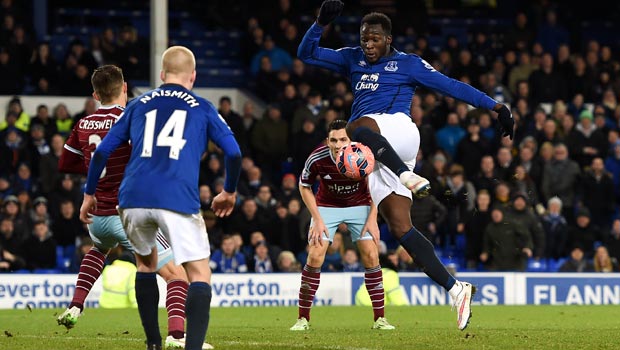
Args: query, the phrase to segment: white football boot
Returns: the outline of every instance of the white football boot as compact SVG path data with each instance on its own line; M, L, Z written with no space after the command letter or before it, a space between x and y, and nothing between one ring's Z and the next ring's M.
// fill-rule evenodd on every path
M304 317L300 317L296 322L290 329L292 331L304 331L309 329L309 324L306 318Z
M385 317L379 317L374 323L372 329L385 330L394 330L395 328L394 326L389 323Z
M74 306L73 307L66 309L57 319L58 325L62 325L69 329L73 328L76 324L78 320L78 319L81 315L81 311L78 307Z
M177 339L170 335L168 336L167 336L165 340L165 344L164 348L167 350L181 349L185 349L185 340L186 342L185 335L183 338ZM203 342L202 349L205 350L214 349L214 347L210 344L205 342L204 344Z
M405 171L400 174L399 178L401 183L411 191L415 197L420 198L427 197L430 193L430 182L426 179L418 175L411 171Z
M464 330L468 325L472 314L471 309L471 305L472 299L476 292L476 287L469 283L465 282L457 281L451 290L449 291L453 292L449 294L453 297L453 300L452 310L456 309L457 313L457 326L459 330Z

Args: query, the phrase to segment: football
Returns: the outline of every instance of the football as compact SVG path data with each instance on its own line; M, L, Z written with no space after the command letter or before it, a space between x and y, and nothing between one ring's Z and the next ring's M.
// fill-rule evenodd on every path
M337 165L339 172L349 178L356 180L362 179L372 172L374 168L375 160L374 156L369 147L360 143L354 143L356 144L351 144L343 148L340 152L338 158Z

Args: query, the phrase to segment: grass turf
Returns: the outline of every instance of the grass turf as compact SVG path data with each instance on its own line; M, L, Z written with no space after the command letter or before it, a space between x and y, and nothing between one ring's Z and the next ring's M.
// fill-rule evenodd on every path
M617 306L475 306L471 325L464 332L456 329L456 314L447 306L387 307L386 312L387 319L398 328L394 331L371 331L371 309L363 307L317 307L312 310L311 330L306 332L292 332L287 329L296 321L297 309L290 307L241 308L214 308L211 312L211 321L207 340L218 349L325 349L342 350L365 349L529 349L617 349L620 322ZM56 324L55 316L62 310L47 309L0 310L0 350L69 349L144 349L144 338L137 310L87 309L74 329L68 331ZM159 321L164 336L166 324L165 310L161 308Z

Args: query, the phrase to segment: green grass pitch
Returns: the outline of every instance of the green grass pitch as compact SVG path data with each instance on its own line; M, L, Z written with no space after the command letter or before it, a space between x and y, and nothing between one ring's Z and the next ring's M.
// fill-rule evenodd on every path
M296 307L237 308L213 308L207 341L219 349L321 349L342 350L365 349L439 349L443 350L466 349L618 349L620 323L619 306L602 306L474 306L471 324L465 331L457 330L455 313L447 306L388 307L385 312L388 320L398 328L394 331L371 331L372 311L365 307L317 307L312 310L311 330L306 332L292 332L288 330L297 317ZM121 310L87 309L74 329L68 331L56 324L55 316L62 311L55 309L0 310L0 350L71 349L87 350L96 349L144 349L144 339L137 310ZM159 321L164 336L166 326L165 309L161 309Z

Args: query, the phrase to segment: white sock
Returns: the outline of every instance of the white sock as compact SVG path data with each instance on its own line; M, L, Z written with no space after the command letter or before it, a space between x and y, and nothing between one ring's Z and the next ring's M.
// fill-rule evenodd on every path
M407 170L407 171L402 172L399 176L400 181L403 182L408 180L411 175L415 175L414 174L412 171Z
M457 295L461 292L462 288L463 288L460 281L456 281L452 288L448 291L449 295L454 299L455 299Z

